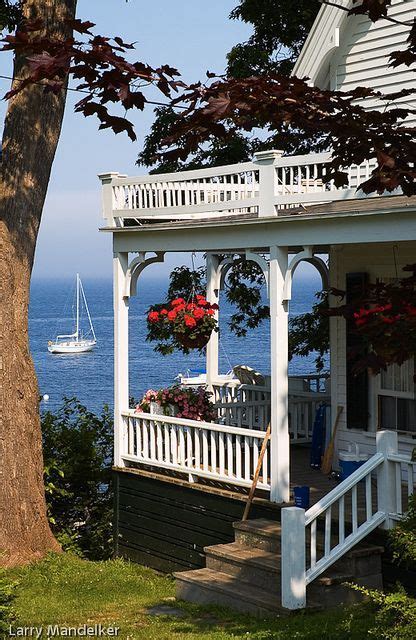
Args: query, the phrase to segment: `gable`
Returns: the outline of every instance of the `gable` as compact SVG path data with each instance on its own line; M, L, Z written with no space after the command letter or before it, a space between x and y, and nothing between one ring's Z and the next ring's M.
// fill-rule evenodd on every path
M373 23L365 16L348 16L346 12L335 7L323 5L318 15L293 70L293 75L310 78L313 83L323 89L345 90L362 85L386 91L396 91L398 87L413 86L415 81L414 70L402 66L394 69L388 67L388 56L393 51L405 48L410 26L393 23L383 19ZM411 23L416 13L416 0L394 0L388 15L404 22ZM344 0L340 3L347 7L352 3L348 0Z
M415 69L402 65L396 68L389 67L389 56L391 52L405 48L410 26L416 12L416 0L394 0L388 15L402 22L408 22L409 26L382 19L373 24L367 17L362 15L348 16L345 11L326 5L321 8L293 71L293 75L310 78L313 84L323 89L345 91L361 86L369 87L384 93L394 92L405 88L414 89L416 80ZM370 99L363 101L367 108L383 109L401 105L416 108L416 96L400 98L392 105L386 105L385 101ZM416 121L414 116L406 121L410 124ZM350 5L349 1L343 1L344 6Z

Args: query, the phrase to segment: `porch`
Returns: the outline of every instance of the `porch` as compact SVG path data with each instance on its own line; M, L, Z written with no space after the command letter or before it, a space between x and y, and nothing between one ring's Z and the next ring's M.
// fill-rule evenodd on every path
M341 485L310 468L307 447L318 405L331 403L328 436L332 430L339 405L344 406L343 431L353 443L357 433L344 422L347 413L344 328L337 334L337 326L331 321L331 382L312 388L313 377L297 379L288 377L288 313L294 271L304 259L315 266L322 277L322 288L340 285L342 251L360 244L384 254L397 242L403 249L403 255L414 250L409 238L416 238L416 201L396 195L358 199L355 188L372 167L350 167L348 187L339 189L325 181L326 153L285 159L279 152L258 153L253 163L169 175L128 178L115 174L102 174L104 215L113 238L114 258L115 358L115 466L120 477L151 478L155 486L176 486L193 503L191 531L200 531L193 495L204 504L211 492L232 500L235 521L253 480L269 421L272 429L260 470L257 504L282 519L282 547L287 550L282 567L282 600L286 608L304 607L307 585L378 527L389 528L404 512L415 485L415 464L411 459L412 435L377 430L376 412L373 419L368 461ZM168 252L205 252L207 263L207 301L217 304L233 255L254 261L263 271L270 306L271 366L270 384L221 383L218 366L219 336L213 332L206 348L206 385L213 394L217 415L212 423L129 410L128 313L130 296L137 294L137 280L145 268L162 261ZM307 511L289 507L293 485L310 485L312 507ZM127 491L121 512L129 510ZM188 508L181 497L178 514ZM322 258L322 254L330 255L329 267ZM368 416L362 412L362 429ZM154 520L161 522L161 513Z

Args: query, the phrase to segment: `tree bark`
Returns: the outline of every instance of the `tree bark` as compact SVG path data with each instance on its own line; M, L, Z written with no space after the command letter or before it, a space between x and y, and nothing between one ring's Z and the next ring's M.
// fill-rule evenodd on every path
M60 550L50 529L47 517L43 479L43 465L38 386L29 347L28 328L28 312L30 281L38 232L52 166L62 126L66 97L66 88L57 95L44 92L43 87L32 85L10 100L4 128L0 169L0 436L0 563L8 565L30 561L41 557L50 550ZM30 19L43 18L45 33L65 39L71 36L71 29L63 20L75 17L76 0L26 0L23 4L24 17ZM14 83L28 72L25 57L16 57L14 64Z

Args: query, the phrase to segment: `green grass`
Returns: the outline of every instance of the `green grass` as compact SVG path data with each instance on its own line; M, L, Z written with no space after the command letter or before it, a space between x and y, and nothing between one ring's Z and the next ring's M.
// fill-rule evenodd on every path
M19 582L15 607L17 614L16 626L45 626L49 624L77 626L83 624L115 625L120 627L119 637L123 640L229 640L237 638L248 640L290 640L300 638L308 640L364 640L373 617L365 607L334 610L323 613L300 613L282 618L257 619L252 617L233 614L227 610L215 607L202 607L174 601L174 581L169 577L160 575L151 570L119 559L105 562L88 562L70 554L52 555L43 561L8 573L10 580L15 579ZM181 609L183 617L149 615L146 609L159 604L167 604Z

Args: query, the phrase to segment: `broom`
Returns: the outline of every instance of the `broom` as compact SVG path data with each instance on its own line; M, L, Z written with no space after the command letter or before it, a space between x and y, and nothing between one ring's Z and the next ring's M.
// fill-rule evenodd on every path
M341 415L343 411L344 406L338 406L337 411L335 422L330 441L325 451L322 461L321 468L321 472L326 475L327 475L331 472L334 452L335 440L338 426Z
M267 448L267 444L270 437L271 429L271 425L269 422L263 441L261 449L259 456L256 470L253 479L252 485L249 493L242 520L243 522L247 519L251 506L252 501L254 496L258 481L263 461L264 456Z

